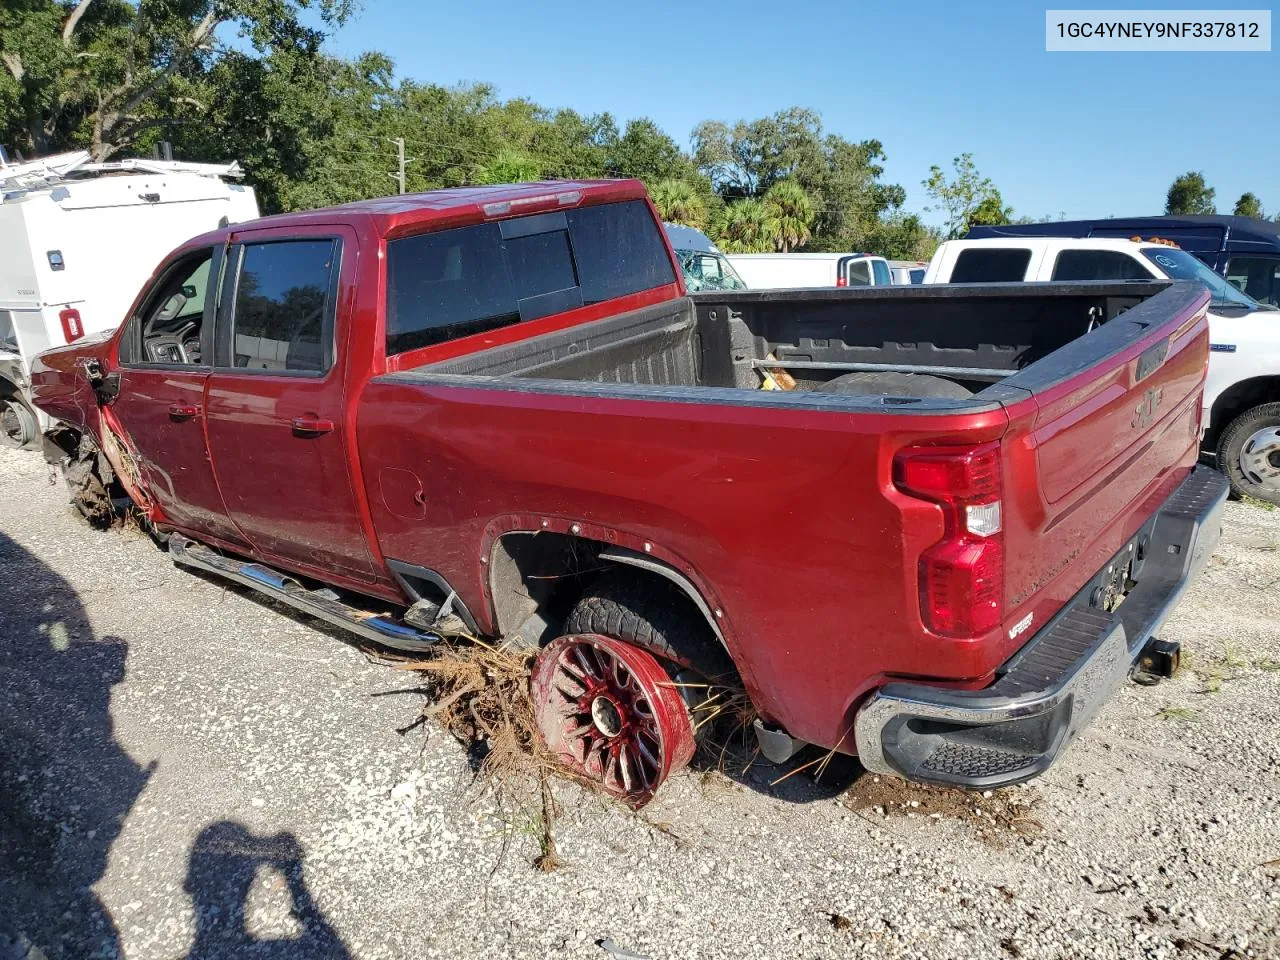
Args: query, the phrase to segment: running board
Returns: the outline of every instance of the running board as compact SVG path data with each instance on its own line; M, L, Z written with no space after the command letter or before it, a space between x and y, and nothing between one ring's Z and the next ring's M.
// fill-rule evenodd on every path
M201 544L175 534L169 540L169 551L175 563L212 573L252 589L326 622L347 630L364 639L401 651L420 652L436 644L441 638L436 634L417 629L389 616L367 613L333 598L329 592L310 590L293 578L261 564L224 556Z

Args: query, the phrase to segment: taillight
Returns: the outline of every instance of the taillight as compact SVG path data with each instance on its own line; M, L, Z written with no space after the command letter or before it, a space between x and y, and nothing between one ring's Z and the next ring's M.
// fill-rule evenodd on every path
M73 342L84 336L84 331L81 316L76 308L67 308L60 311L59 316L65 339L68 344Z
M839 276L836 281L836 287L847 287L848 283L846 276Z
M945 526L944 537L921 556L919 574L922 615L930 631L947 637L968 638L979 636L1000 625L1003 612L1003 541L999 443L990 443L975 448L914 446L899 452L894 461L894 484L905 493L939 504L944 510Z

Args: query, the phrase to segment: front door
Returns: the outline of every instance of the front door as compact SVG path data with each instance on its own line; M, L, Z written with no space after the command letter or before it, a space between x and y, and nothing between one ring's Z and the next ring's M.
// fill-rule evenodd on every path
M352 481L355 471L354 444L345 415L345 352L339 349L339 291L352 291L358 251L354 233L343 227L245 230L233 237L219 311L214 366L207 393L207 425L209 446L227 510L241 532L261 554L300 566L372 581L372 560Z
M113 458L118 469L137 478L162 515L158 518L196 535L210 535L235 543L243 542L228 517L216 483L205 442L205 390L209 374L214 308L211 288L222 264L222 248L208 248L180 258L166 271L123 333L117 365L120 382L117 398L103 408L103 425L117 437Z

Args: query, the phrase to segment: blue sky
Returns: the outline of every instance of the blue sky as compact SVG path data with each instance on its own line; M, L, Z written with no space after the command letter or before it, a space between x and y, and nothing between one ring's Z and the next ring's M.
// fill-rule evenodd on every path
M544 105L627 118L649 115L685 148L694 124L703 119L751 119L795 104L819 110L827 129L852 140L879 138L887 155L885 179L907 188L907 208L918 212L928 203L920 183L933 163L948 166L952 157L967 150L1019 215L1083 217L1162 213L1165 192L1175 176L1189 169L1203 170L1224 213L1246 189L1260 195L1270 216L1280 211L1280 132L1274 100L1280 91L1280 53L1047 53L1044 49L1044 4L914 2L910 4L733 2L676 3L639 0L624 4L562 0L552 5L491 0L482 4L429 3L418 0L366 0L363 12L334 38L333 48L344 56L376 48L394 57L399 73L423 82L487 81L504 97L526 96Z

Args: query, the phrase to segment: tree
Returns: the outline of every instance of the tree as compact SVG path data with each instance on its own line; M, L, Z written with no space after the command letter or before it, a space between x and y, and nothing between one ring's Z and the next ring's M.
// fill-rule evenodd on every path
M1266 215L1260 200L1257 196L1250 192L1245 192L1237 201L1233 210L1234 215L1259 219L1265 219Z
M957 238L967 232L972 223L1006 222L1013 214L1013 209L1004 206L999 192L989 178L981 177L970 153L965 153L953 159L954 178L949 179L939 166L933 166L927 179L921 183L935 205L924 209L942 212L945 217L945 230L949 238Z
M499 155L489 164L476 168L472 180L478 184L501 184L539 181L544 177L538 163L534 158L512 151L505 151Z
M95 158L103 159L139 145L150 133L181 118L196 119L212 105L200 97L203 81L221 59L234 51L218 42L219 28L232 28L259 57L282 49L316 58L325 30L347 21L356 0L187 0L138 4L123 0L9 0L0 19L0 58L7 76L0 94L8 138L17 149L38 154L77 145L87 147Z
M1171 215L1195 215L1216 213L1214 202L1215 190L1207 186L1202 172L1190 171L1175 179L1167 193L1165 213Z
M745 198L728 205L723 231L719 238L720 246L728 253L755 253L772 251L775 247L775 234L770 230L768 215L762 202L754 198Z
M708 225L708 206L706 200L695 187L684 180L667 179L659 182L650 189L651 197L663 221L705 230Z
M763 206L768 232L772 237L777 250L784 253L805 245L811 237L811 227L814 217L813 205L803 188L794 179L776 182L764 195Z

